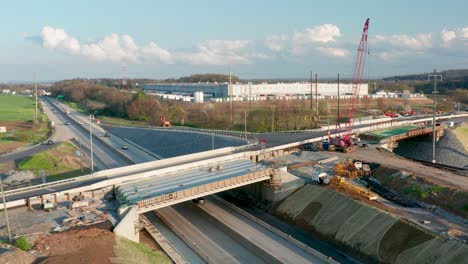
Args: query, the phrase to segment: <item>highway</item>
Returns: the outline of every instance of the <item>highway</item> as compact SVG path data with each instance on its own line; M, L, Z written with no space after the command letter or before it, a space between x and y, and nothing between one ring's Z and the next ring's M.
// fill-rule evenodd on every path
M116 154L114 157L116 161L123 158L125 161L121 165L121 166L134 163L141 163L158 159L157 155L145 151L122 138L117 137L110 134L110 137L104 137L107 131L93 121L91 125L94 137L92 139L98 139L93 141L94 144L100 143L106 146L106 149L110 150ZM90 117L79 112L67 105L57 100L48 98L48 102L55 106L63 113L63 110L70 112L66 116L69 120L83 128L87 133L89 139ZM129 147L125 150L121 148L125 145Z
M286 239L269 230L220 202L210 197L205 205L197 205L187 202L158 210L154 212L182 239L207 262L216 263L324 263L321 259L300 248Z

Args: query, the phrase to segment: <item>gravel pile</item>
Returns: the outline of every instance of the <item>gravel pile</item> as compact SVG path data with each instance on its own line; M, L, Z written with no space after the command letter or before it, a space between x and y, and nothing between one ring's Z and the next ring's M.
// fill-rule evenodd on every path
M439 163L459 167L463 167L468 165L468 154L465 150L462 143L458 139L452 130L447 130L447 132L436 144L436 161ZM399 142L398 148L394 149L395 153L401 156L411 158L432 161L432 137L421 137L412 139L404 140Z
M110 132L120 137L128 139L145 148L165 158L173 157L210 150L212 149L212 136L204 134L184 132L153 130L150 129L113 127ZM216 149L233 146L240 146L245 144L245 141L240 139L215 136L214 139L214 145Z
M8 185L9 184L22 182L27 181L29 181L37 177L36 176L33 172L32 172L28 170L23 170L25 171L11 171L2 175L2 179L3 183Z

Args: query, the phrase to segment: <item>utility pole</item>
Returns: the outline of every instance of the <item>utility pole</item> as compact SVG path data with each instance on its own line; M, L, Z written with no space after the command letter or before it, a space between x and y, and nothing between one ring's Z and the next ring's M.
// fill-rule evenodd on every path
M432 124L433 128L432 131L433 136L432 153L432 163L436 163L435 156L436 135L435 129L436 123L436 104L437 84L437 78L441 78L439 79L442 80L442 75L438 74L436 74L436 70L435 68L433 74L429 74L428 77L428 79L429 81L432 76L434 79L434 89L432 93L433 95L433 117Z
M247 143L247 111L245 107L244 108L244 134L245 140Z
M37 84L37 76L35 73L35 110L34 123L37 123L37 119L38 115L37 110L38 112L38 101Z
M80 155L80 162L81 172L84 173L83 160L83 155L82 146L80 138L78 138L79 143Z
M310 75L310 108L313 112L313 78L312 80L313 74L311 70Z
M94 172L94 168L93 151L93 146L92 129L92 120L94 117L94 115L90 115L89 118L89 124L90 130L89 128L90 134L90 147L91 163L91 172Z
M252 99L251 86L251 82L249 82L249 114L251 111L251 103Z
M337 121L338 125L340 121L340 91L339 87L340 83L340 76L338 73L337 78Z
M315 93L316 109L316 114L315 125L317 128L317 121L319 116L318 99L318 84L317 73L315 73Z
M273 104L272 107L272 113L271 128L271 132L275 131L274 130L274 120L275 108Z
M0 176L0 189L3 201L4 210L5 214L5 218L7 226L8 235L9 241L10 243L12 240L11 229L10 227L9 220L6 203L3 187L2 180Z
M231 66L229 63L229 86L228 90L230 105L230 117L231 125L233 122L233 110L232 93L232 81L231 70Z

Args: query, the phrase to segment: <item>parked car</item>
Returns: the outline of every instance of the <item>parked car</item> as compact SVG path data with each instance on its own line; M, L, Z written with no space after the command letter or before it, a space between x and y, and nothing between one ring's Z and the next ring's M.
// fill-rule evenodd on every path
M128 145L123 145L122 148L124 150L128 150Z

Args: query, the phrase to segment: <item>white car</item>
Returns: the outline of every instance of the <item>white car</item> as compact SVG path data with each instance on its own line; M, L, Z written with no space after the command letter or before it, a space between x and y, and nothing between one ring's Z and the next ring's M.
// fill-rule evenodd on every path
M77 122L81 125L85 124L81 121L79 121Z

